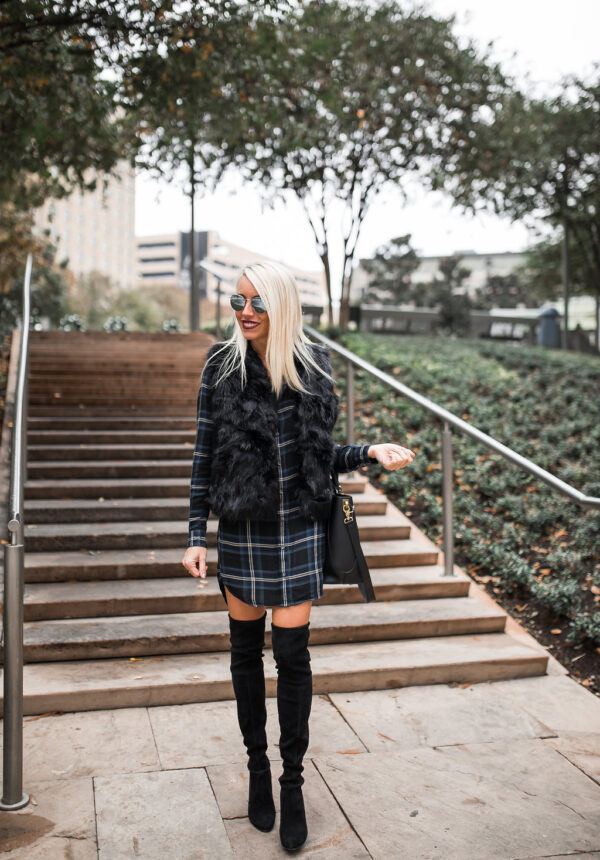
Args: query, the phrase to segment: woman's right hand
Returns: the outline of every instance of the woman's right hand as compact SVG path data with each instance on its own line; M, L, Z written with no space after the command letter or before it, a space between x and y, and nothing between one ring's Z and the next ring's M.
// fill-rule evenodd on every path
M182 560L182 564L191 575L197 578L205 579L207 574L207 547L192 546L187 548L184 556Z

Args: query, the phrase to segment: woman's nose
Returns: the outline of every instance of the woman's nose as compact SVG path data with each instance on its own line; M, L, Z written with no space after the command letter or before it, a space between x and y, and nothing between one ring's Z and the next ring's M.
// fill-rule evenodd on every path
M245 306L241 312L243 316L249 317L253 317L255 313L254 309L251 303L251 298L247 298Z

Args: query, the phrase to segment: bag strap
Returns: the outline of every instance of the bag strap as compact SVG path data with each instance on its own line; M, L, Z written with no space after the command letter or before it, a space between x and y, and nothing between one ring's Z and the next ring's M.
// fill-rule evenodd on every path
M354 551L358 566L360 579L359 588L365 601L370 602L375 601L376 599L370 575L362 549L358 538L356 522L354 522L355 528L350 527L348 530Z
M330 477L334 486L335 490L338 494L342 494L341 486L339 482L339 477L337 472L332 468L330 471Z

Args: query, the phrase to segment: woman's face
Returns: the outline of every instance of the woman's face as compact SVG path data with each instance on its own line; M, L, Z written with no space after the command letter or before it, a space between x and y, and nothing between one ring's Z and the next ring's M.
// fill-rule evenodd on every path
M247 301L243 310L239 311L235 311L237 321L246 339L263 348L266 349L269 327L269 320L267 312L260 314L255 311L248 299L259 295L255 288L246 276L243 276L238 285L237 292L245 297Z

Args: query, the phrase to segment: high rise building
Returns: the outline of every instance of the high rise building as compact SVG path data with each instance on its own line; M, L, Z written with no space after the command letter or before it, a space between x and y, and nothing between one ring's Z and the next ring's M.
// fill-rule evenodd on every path
M135 204L135 177L133 168L125 161L117 165L116 176L98 177L95 191L75 191L65 198L47 200L36 213L36 228L40 231L48 229L52 240L57 247L57 262L68 259L68 268L76 278L97 272L110 278L117 288L134 288L136 280Z

